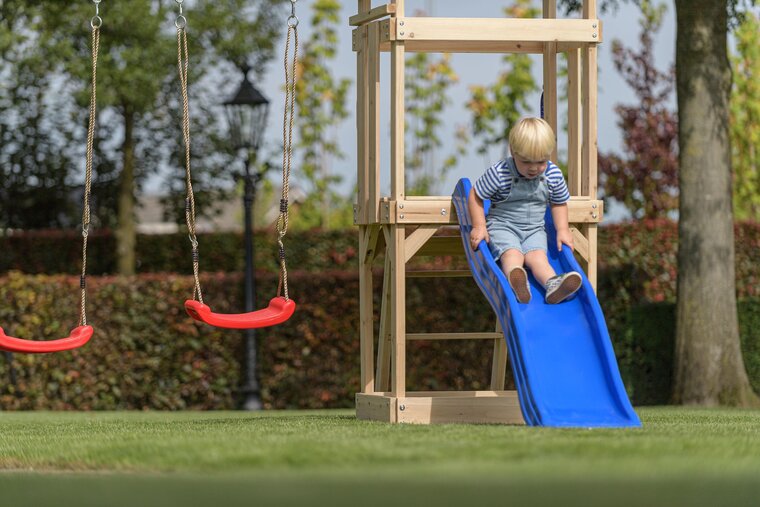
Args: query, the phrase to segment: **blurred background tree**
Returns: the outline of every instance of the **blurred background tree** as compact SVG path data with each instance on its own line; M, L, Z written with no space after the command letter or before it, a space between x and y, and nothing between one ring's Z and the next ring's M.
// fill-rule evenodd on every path
M310 38L303 44L297 72L296 97L298 140L297 148L303 151L299 174L300 183L306 185L306 197L293 217L291 223L295 228L328 227L337 223L344 227L353 221L352 201L339 195L335 188L343 179L332 170L332 160L343 157L337 135L337 127L348 117L347 95L352 82L347 78L337 79L332 70L338 47L337 31L342 21L339 16L341 5L337 0L315 0L311 5L312 13Z
M667 8L665 4L642 1L640 26L639 45L636 49L625 47L619 39L612 42L613 59L616 69L633 90L636 98L634 104L618 105L615 110L618 117L618 125L623 134L623 156L613 153L599 154L600 183L605 197L611 197L623 204L634 218L656 218L678 209L678 122L675 112L670 109L669 105L674 87L674 70L671 66L665 73L657 69L654 58L654 44Z
M735 32L736 42L736 51L732 58L734 84L731 95L731 135L733 178L733 195L734 211L736 219L760 220L760 21L757 14L748 12Z

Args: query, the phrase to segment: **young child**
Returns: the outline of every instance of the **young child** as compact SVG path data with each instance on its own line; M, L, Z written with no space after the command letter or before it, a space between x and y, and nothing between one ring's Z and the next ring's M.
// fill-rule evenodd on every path
M547 237L544 226L544 216L547 204L551 204L551 211L557 234L557 246L560 251L563 244L573 250L573 240L568 223L567 202L570 196L568 188L560 169L548 159L556 146L554 133L548 122L538 118L524 118L513 127L509 135L511 156L493 165L476 181L468 199L468 207L472 218L471 245L475 250L483 238L487 241L494 259L500 260L502 269L519 302L529 303L531 295L527 274L522 265L526 265L546 290L545 301L550 304L560 303L576 292L583 283L580 274L574 271L557 275L547 259ZM484 199L491 199L491 206L487 218L484 212Z

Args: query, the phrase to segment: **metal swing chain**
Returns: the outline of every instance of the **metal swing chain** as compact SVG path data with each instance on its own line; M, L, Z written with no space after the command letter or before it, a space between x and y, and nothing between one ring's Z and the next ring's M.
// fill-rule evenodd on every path
M86 307L86 281L87 249L89 230L91 219L90 201L93 161L93 150L97 107L97 62L98 58L100 29L102 25L102 19L99 14L99 5L102 0L92 0L95 6L95 14L90 21L91 30L92 62L92 78L88 130L86 148L86 166L85 183L83 203L82 234L83 238L82 259L82 272L80 278L80 286L81 292L80 301L81 305L80 312L80 326L87 326Z
M187 20L183 13L182 5L185 0L175 0L179 8L179 12L175 22L177 30L178 52L178 65L183 105L183 116L182 129L185 151L186 191L185 215L189 239L192 246L192 252L194 283L194 291L193 298L203 304L199 275L199 255L195 219L195 203L192 185L191 168L190 126L188 88L188 66L189 60L186 29Z
M283 294L286 300L289 299L287 270L285 250L283 240L287 232L288 224L288 207L289 185L292 157L292 147L295 103L296 71L298 60L298 33L297 28L299 21L295 11L296 0L291 0L291 14L287 20L287 32L284 61L286 84L285 103L283 121L283 170L282 193L280 204L280 214L277 221L277 225L280 266L280 274L277 295ZM292 59L289 63L289 51L292 34L294 41L294 50Z

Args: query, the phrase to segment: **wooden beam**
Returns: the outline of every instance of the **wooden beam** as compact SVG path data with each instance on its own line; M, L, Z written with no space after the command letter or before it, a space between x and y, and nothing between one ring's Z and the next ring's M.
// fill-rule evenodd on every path
M391 225L390 230L390 240L388 249L390 262L390 270L391 300L390 304L391 318L391 331L393 346L391 370L391 392L396 396L404 396L406 391L406 299L405 266L406 262L405 255L405 227L400 225Z
M424 270L426 271L418 270L407 270L406 273L407 278L468 278L472 276L472 272L469 270Z
M443 225L447 224L454 225L458 224L455 209L449 196L430 196L426 200L418 199L412 200L411 198L401 201L383 201L380 206L381 211L379 219L381 223L391 224L393 223L414 225L415 224L436 224ZM603 211L603 201L581 197L574 197L568 203L569 222L574 223L596 223L602 221Z
M582 142L581 138L583 131L581 112L582 103L581 88L581 49L575 49L567 52L568 64L568 183L570 194L574 196L581 196L582 188Z
M468 333L407 333L406 337L407 341L418 340L461 340L498 339L504 342L504 337L502 333L492 332L470 332Z
M574 249L587 263L589 258L589 244L588 240L578 228L572 227L570 228L573 238L574 245Z
M501 327L497 319L495 329L500 338L495 338L494 342L492 364L491 385L491 389L495 391L500 391L504 389L506 377L507 355L507 347L505 338L502 332Z
M597 49L596 45L588 45L583 51L582 76L583 118L583 160L584 174L581 191L582 195L596 198L597 192L597 186L598 122L598 106L597 102L598 98L597 92L598 88Z
M374 381L374 367L373 363L374 355L373 286L372 264L371 257L368 253L372 236L371 226L360 226L360 257L361 261L360 274L360 358L360 374L361 392L366 393L374 392L375 388Z
M422 225L406 238L406 246L405 251L406 263L412 258L422 245L424 245L435 233L439 228L438 226Z
M379 38L379 26L376 22L368 25L367 42L367 60L368 78L367 89L368 93L367 102L367 108L369 115L367 122L368 128L367 138L368 166L367 188L368 194L367 202L368 206L367 217L368 222L373 223L378 222L378 208L380 196L380 71Z
M557 41L544 42L543 55L543 90L544 118L554 130L555 146L551 155L551 160L557 162L557 143L558 139L557 102ZM543 19L556 19L556 0L543 0Z
M369 163L368 152L369 142L368 135L369 107L367 97L368 64L366 47L367 31L366 26L353 31L353 42L357 52L357 94L356 101L357 151L357 184L358 188L356 210L354 219L356 224L366 224L368 220L368 191Z
M395 33L389 35L399 41L413 40L478 42L575 42L596 43L601 42L601 24L599 20L593 19L538 19L516 18L449 18L427 17L402 17L398 16L389 20L391 24L396 24Z
M405 163L405 146L404 142L405 132L405 50L403 42L393 42L391 53L391 199L397 201L404 199L405 193L405 181L404 177Z
M387 16L396 13L396 4L386 4L374 8L368 11L354 15L349 18L349 25L354 26L362 25Z
M508 53L531 54L541 54L543 51L543 42L481 41L476 41L472 42L464 41L437 41L415 40L408 40L404 43L406 52L446 53L492 53L503 54ZM390 41L392 40L389 33L381 31L381 39L380 48L381 52L386 52L390 51Z
M390 312L391 299L390 278L391 273L390 266L390 255L386 252L385 258L384 275L381 303L377 358L376 364L375 385L378 391L388 391L390 384L390 371L392 344Z

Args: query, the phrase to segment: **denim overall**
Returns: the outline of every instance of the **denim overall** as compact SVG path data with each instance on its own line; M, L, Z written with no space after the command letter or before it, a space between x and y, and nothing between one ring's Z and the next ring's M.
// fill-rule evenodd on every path
M486 218L486 224L490 239L489 247L494 258L497 262L502 254L509 249L516 249L525 254L534 250L547 250L547 238L544 226L544 217L549 200L550 193L547 179L544 173L532 179L520 176L512 159L509 164L512 180L512 186L509 196L503 201L493 202Z

